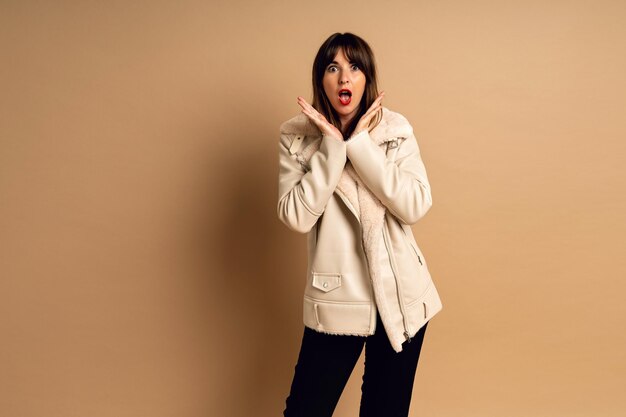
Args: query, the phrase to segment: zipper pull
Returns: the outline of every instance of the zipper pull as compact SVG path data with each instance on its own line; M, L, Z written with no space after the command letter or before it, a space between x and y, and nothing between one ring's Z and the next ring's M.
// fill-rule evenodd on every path
M411 341L412 340L407 331L404 331L404 335L408 342L409 344Z

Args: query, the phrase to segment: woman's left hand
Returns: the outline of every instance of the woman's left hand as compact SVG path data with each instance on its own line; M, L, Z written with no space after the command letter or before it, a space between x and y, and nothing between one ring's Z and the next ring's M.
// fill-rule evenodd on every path
M354 130L354 134L351 136L354 136L359 133L363 130L367 129L372 118L378 111L382 109L382 99L384 96L384 91L382 91L374 101L370 107L362 117L361 117Z

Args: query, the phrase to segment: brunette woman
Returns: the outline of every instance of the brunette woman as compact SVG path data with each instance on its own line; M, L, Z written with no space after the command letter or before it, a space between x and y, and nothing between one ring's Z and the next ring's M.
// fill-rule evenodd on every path
M311 105L302 97L297 98L302 112L280 126L278 199L277 212L279 219L292 230L307 234L308 261L303 300L303 336L290 392L286 399L285 416L331 417L353 369L365 345L365 366L361 388L360 417L408 416L417 365L428 321L442 309L442 304L427 267L425 257L415 241L411 226L424 216L432 204L432 194L413 129L405 117L382 106L383 92L378 92L375 60L370 46L361 38L351 33L334 33L321 45L313 63L313 97Z

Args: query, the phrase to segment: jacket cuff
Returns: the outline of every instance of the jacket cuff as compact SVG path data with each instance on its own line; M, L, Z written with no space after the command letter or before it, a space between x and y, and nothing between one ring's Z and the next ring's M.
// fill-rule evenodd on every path
M346 142L342 140L336 138L332 136L324 135L322 137L322 142L319 147L326 146L329 150L333 152L342 152L342 153L346 151Z
M356 134L352 135L349 139L344 142L348 146L359 141L364 137L368 137L369 133L367 129L362 130Z
M369 153L369 149L378 148L371 139L368 131L369 130L365 129L357 134L351 137L346 142L346 155L348 159L353 160L352 156L356 156L364 152Z
M347 147L345 142L330 136L326 137L326 135L324 135L319 149L323 154L328 155L328 159L331 164L336 161L339 167L340 165L342 171L345 164L346 153Z

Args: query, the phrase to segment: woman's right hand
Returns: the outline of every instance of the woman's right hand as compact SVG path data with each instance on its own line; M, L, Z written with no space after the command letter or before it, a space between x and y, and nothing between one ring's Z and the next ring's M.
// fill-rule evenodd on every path
M302 112L319 128L323 135L331 136L337 140L343 142L343 134L335 126L328 122L326 118L320 113L302 97L298 95L298 104L303 108Z

